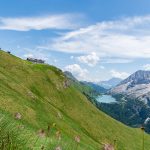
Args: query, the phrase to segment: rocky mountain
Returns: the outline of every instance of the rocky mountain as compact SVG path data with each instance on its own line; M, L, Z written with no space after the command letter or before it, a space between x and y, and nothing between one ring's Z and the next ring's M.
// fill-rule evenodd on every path
M144 100L146 103L148 103L146 102L150 100L150 71L146 71L140 70L136 72L131 75L126 79L124 80L119 84L115 87L110 90L110 93L114 95L119 94L121 94L127 96L128 98Z
M71 72L67 71L64 72L64 73L67 77L68 78L73 82L78 82L78 80L73 76Z
M97 84L106 89L109 89L116 86L117 85L123 80L119 78L112 78L106 81L102 81Z
M99 95L99 94L107 92L107 89L106 89L95 83L91 82L83 81L79 81L73 76L71 72L67 71L64 72L64 73L68 79L69 79L72 84L76 85L76 88L77 86L79 90L85 92L84 88L85 89L87 90L88 88L88 91L97 94L95 95Z
M82 82L79 82L82 84L90 87L98 93L100 94L104 93L108 92L106 91L108 90L103 87L97 84L91 82L87 82L86 81Z

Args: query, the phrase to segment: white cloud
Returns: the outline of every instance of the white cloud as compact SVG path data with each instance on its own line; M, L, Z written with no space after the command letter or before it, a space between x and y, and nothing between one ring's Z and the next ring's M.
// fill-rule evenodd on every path
M12 18L8 18L0 17L0 30L9 30L24 31L35 30L52 29L73 29L77 27L78 26L75 22L77 16L78 18L78 16L66 14L63 14L59 15L51 15L47 16L29 17Z
M105 67L104 66L100 66L100 69L105 69Z
M70 56L70 59L74 59L74 56Z
M149 69L150 71L150 64L147 64L143 66L143 69L148 71Z
M80 67L81 66L77 64L74 64L66 66L64 70L71 72L76 78L77 76L77 79L82 80L86 80L87 78L86 79L88 72L87 70Z
M129 73L125 72L119 72L115 70L111 70L110 72L112 77L114 77L124 79L128 77L129 75Z
M149 15L147 16L143 16L128 18L124 18L119 20L113 21L107 21L98 23L75 31L69 32L62 36L54 40L50 43L49 49L66 52L73 53L82 53L89 54L93 52L93 51L99 56L102 58L114 58L132 59L130 60L137 58L150 58L150 46L149 48L150 42L150 17Z
M97 56L95 52L92 52L91 54L77 57L77 60L82 63L84 63L92 67L96 65L100 59L99 56Z
M104 59L101 61L102 63L113 64L118 64L129 63L133 61L132 59L116 58L108 58Z
M53 63L56 63L60 60L57 59L52 60L55 62Z

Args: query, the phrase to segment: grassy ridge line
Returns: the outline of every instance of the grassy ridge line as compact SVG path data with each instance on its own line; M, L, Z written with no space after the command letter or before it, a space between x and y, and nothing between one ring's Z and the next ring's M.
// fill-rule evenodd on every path
M58 69L52 66L46 65L33 64L8 54L2 51L0 51L0 107L2 111L6 112L13 117L15 112L20 112L22 115L22 123L27 125L27 127L31 127L32 131L36 133L39 129L46 129L48 124L57 123L57 129L63 133L62 144L60 145L65 145L67 139L74 139L75 135L81 135L81 143L79 149L84 149L95 150L99 149L102 145L102 143L113 143L115 138L117 141L117 145L118 149L123 150L141 150L141 139L142 135L140 130L130 128L114 120L95 108L92 104L88 102L84 95L83 95L77 90L73 87L64 88L64 83L66 78L62 72ZM150 148L150 143L148 142L150 138L147 134L145 138L146 149ZM71 148L74 144L74 142L68 142L70 145L68 149L72 150ZM61 114L62 118L58 115Z

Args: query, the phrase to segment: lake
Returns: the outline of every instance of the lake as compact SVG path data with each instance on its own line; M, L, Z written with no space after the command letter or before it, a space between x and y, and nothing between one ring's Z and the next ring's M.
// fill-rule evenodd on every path
M100 95L102 96L98 96L96 100L99 102L103 103L107 103L116 102L116 99L114 98L110 95Z

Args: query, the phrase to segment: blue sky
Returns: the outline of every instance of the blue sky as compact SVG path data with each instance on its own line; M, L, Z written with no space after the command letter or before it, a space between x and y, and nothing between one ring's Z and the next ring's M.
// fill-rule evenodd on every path
M57 66L63 70L67 70L71 72L80 80L87 80L96 82L102 80L106 80L113 77L125 78L132 73L140 69L150 70L150 1L144 0L75 0L9 0L1 0L0 9L0 46L2 49L9 50L14 54L24 59L27 57L33 57L45 59L47 63Z

